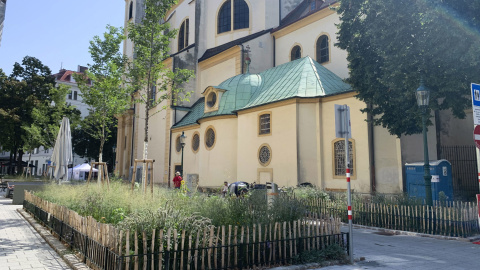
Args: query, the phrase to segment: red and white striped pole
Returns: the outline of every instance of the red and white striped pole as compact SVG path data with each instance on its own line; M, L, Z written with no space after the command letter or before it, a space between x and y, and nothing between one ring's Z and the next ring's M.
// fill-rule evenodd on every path
M346 170L347 190L347 204L348 214L349 236L349 255L350 263L352 264L354 263L353 250L353 233L351 200L351 194L350 171L350 164L349 141L349 137L352 135L348 133L351 131L350 126L349 107L346 105L344 105L345 114L344 115L344 122L345 152L345 166Z
M348 220L351 221L352 219L352 210L351 203L349 200L348 205ZM346 175L347 185L351 186L350 185L350 178L351 174L350 173L350 168L347 168L346 171ZM350 191L349 192L350 194Z

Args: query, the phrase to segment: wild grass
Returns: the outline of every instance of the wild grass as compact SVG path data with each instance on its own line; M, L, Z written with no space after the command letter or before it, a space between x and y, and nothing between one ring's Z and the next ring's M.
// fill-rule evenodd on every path
M101 222L114 224L120 228L140 231L145 230L150 231L154 228L173 228L191 231L211 225L219 226L226 225L248 225L262 223L290 221L302 218L307 209L298 201L280 197L272 203L268 203L264 192L255 192L242 198L232 197L223 198L218 196L208 196L202 193L194 193L186 194L173 189L155 188L153 195L149 193L145 194L138 190L131 191L130 186L117 182L112 182L109 188L97 184L81 185L50 185L36 195L51 202L65 206L84 216L91 216Z

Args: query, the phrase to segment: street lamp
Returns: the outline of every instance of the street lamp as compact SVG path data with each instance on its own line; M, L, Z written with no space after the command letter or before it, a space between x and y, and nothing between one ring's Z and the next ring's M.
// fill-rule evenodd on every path
M432 196L431 177L430 171L428 150L427 137L426 124L429 101L430 90L424 85L423 77L420 82L420 85L416 91L416 95L417 103L419 107L422 111L423 135L424 151L424 176L425 184L426 202L428 206L433 206Z
M180 137L180 144L182 149L181 162L181 175L183 178L183 157L185 142L186 136L185 136L183 131L182 130L182 135Z

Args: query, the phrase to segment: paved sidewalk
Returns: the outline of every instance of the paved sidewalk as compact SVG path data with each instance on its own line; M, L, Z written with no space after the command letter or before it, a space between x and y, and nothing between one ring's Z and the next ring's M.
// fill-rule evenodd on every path
M0 193L0 270L33 269L55 270L60 269L70 269L64 261L60 257L34 230L24 218L15 210L22 207L19 205L11 205L12 200L4 198Z
M380 269L438 270L449 269L447 270L464 269L480 269L480 246L469 242L454 240L447 240L416 236L400 235L391 235L374 230L364 229L354 229L353 233L354 251L354 259L365 257L365 261L356 262L355 265L333 266L321 268L321 270L335 270Z

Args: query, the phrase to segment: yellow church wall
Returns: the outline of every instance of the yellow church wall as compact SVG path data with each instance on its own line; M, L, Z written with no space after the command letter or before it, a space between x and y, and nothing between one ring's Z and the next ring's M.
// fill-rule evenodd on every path
M163 183L165 171L164 170L165 156L164 154L166 150L165 148L166 146L164 142L168 139L166 132L165 119L167 115L167 111L162 109L163 106L170 102L168 101L164 101L155 107L150 110L151 115L149 122L149 134L148 159L155 159L154 171L155 177L154 183Z
M293 102L288 102L284 105L279 107L273 107L278 104L264 106L245 112L240 112L238 116L238 142L237 179L241 181L261 183L263 184L271 179L280 186L291 186L297 184L297 150L296 141L297 135L295 127L296 125L296 104ZM263 135L259 136L259 116L264 113L271 113L271 135ZM266 166L261 165L258 158L258 153L261 146L267 144L271 150L271 162Z
M366 120L366 115L361 113L360 109L365 108L365 104L351 96L340 99L344 95L324 99L322 102L321 119L323 128L321 133L323 144L323 174L320 180L325 182L323 186L327 189L338 190L344 190L348 187L344 176L335 178L333 170L334 165L333 154L333 143L336 139L335 134L335 126L334 105L338 104L342 105L347 104L350 108L351 126L354 144L354 166L355 172L351 179L351 188L358 192L370 192L370 176L368 144L368 126Z
M380 126L376 126L373 133L375 145L374 147L375 165L376 191L382 193L394 193L401 192L403 188L402 179L402 173L401 148L400 139L395 136L390 135L386 129Z
M319 108L321 107L317 99L312 99L313 103L298 103L298 109L297 120L298 138L297 142L298 148L298 183L303 183L307 182L319 187L320 181L320 175L321 169L320 165L321 160L320 138L319 133L321 129Z
M196 95L200 97L202 92L209 86L214 86L218 85L223 82L223 81L240 73L240 68L239 64L240 56L240 51L239 47L231 49L232 53L226 52L225 54L216 56L216 57L204 62L200 63L199 81L197 79L197 85L199 86L195 91Z
M338 30L335 25L340 23L339 18L335 11L328 10L324 10L305 19L291 25L272 34L276 39L276 64L277 66L291 61L291 50L296 45L301 46L301 57L309 56L313 59L316 59L316 43L318 38L322 35L327 35L329 38L329 61L321 64L341 78L348 78L348 64L346 51L340 49L333 45L338 42L336 33Z
M225 180L231 182L236 181L237 169L236 165L237 161L237 118L222 118L215 120L205 120L198 126L175 129L172 133L172 143L171 178L173 178L174 170L174 165L181 165L181 151L177 152L175 149L176 138L184 131L187 137L184 152L184 174L185 178L189 174L199 174L199 186L206 187L214 187L221 186ZM211 149L207 149L205 142L205 134L208 128L213 128L215 131L215 144ZM197 153L193 152L191 146L191 140L195 132L198 132L200 136L200 146Z

